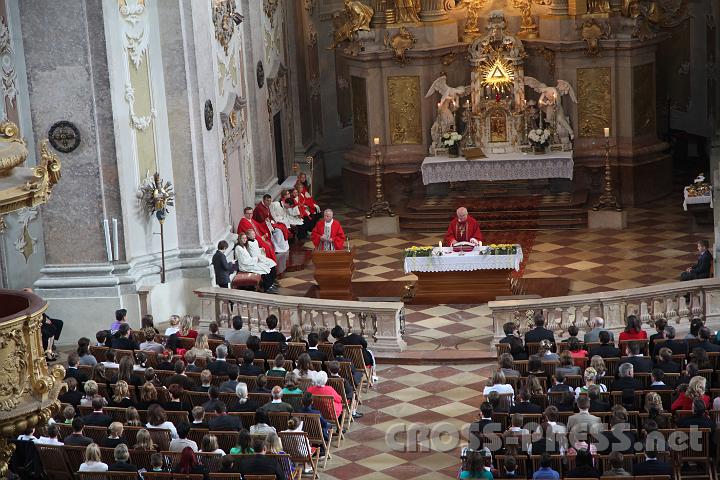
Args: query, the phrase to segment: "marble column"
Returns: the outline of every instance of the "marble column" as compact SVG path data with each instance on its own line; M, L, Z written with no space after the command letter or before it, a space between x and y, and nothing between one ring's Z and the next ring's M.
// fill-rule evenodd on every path
M568 0L554 0L550 6L550 15L568 15ZM532 0L527 0L530 1L532 4Z
M448 18L448 16L444 6L444 0L421 0L421 9L419 14L420 18L423 22L432 22L444 20Z
M373 16L371 22L372 26L379 26L387 24L386 7L387 9L387 0L374 0L374 4L371 5L374 10Z

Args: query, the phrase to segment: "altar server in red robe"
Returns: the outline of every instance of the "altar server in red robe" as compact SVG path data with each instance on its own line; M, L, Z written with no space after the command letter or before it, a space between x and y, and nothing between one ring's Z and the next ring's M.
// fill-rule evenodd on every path
M476 245L484 240L483 236L478 223L473 217L469 216L467 209L464 207L459 207L456 212L457 216L450 223L444 241L445 245L451 246L458 242L469 242Z
M290 236L290 230L282 223L273 218L270 210L270 206L272 202L272 198L269 194L265 194L261 202L257 204L256 208L254 209L252 218L259 223L267 225L270 232L274 229L280 229L282 232L285 240L288 240Z
M244 210L244 217L240 220L237 231L239 233L244 232L246 233L250 230L254 231L256 240L260 248L264 250L266 257L276 262L277 264L277 261L272 242L269 229L265 223L261 223L253 219L253 209L247 206Z
M312 231L311 237L316 249L326 251L343 250L346 238L345 234L339 222L333 219L333 211L330 209L325 209L323 217L323 221L318 222Z

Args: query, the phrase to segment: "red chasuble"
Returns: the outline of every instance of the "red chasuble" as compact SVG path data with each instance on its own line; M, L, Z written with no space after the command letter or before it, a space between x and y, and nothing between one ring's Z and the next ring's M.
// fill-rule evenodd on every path
M468 215L466 222L460 223L456 217L450 222L444 241L445 245L450 246L456 242L469 241L472 237L483 243L484 239L478 223L473 217Z
M246 232L254 229L258 246L264 250L267 257L277 263L277 261L272 242L266 234L268 228L262 228L265 224L261 224L254 220L252 222L246 218L243 217L240 221L238 227L238 232Z
M344 232L340 224L337 220L333 220L331 227L331 233L330 238L335 250L343 250L346 238ZM315 226L311 234L313 243L317 249L322 250L326 249L321 238L324 234L325 225L325 221L321 219Z

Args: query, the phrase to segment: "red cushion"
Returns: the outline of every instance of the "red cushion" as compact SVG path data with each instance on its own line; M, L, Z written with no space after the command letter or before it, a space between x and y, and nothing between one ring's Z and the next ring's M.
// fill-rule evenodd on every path
M261 280L261 276L259 274L243 272L238 272L235 276L232 281L232 288L250 287L254 287L259 284Z

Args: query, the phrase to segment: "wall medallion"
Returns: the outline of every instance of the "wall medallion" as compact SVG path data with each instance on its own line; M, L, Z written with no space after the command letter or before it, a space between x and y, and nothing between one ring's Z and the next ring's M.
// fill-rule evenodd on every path
M205 103L204 112L204 116L205 126L208 131L212 129L213 127L214 115L214 111L213 106L211 100L208 99Z
M75 150L79 146L80 140L80 132L74 124L68 121L59 121L51 126L48 133L48 138L53 148L63 153L69 153Z
M256 68L256 75L258 88L263 88L265 81L264 67L262 61L258 61Z

